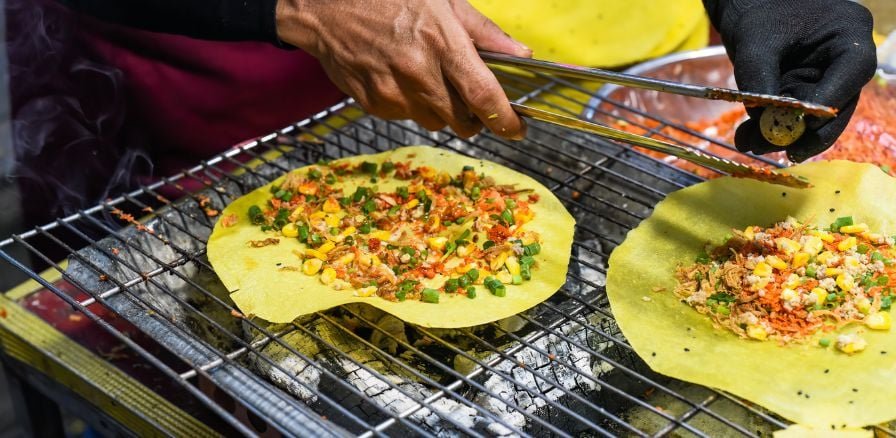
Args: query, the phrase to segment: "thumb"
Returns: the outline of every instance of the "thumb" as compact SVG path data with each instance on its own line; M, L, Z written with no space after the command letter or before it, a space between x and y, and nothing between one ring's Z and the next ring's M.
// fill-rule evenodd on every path
M467 0L455 0L452 5L456 16L472 39L476 48L484 50L502 53L520 57L532 57L532 51L525 45L509 36L495 23L476 9Z

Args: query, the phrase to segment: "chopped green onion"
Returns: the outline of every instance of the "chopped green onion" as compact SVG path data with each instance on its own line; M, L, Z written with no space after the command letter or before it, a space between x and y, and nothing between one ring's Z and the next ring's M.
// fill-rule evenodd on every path
M325 181L326 183L331 185L336 183L336 178L334 174L330 173L325 177Z
M703 251L695 258L695 262L698 263L702 264L706 264L710 263L711 260L708 254L704 251Z
M465 217L461 216L456 219L455 222L458 225L463 225L465 222Z
M881 275L883 276L878 277L876 283L879 286L884 286L888 284L889 282L889 277L885 275Z
M494 246L495 246L495 242L494 242L490 240L486 240L483 244L483 250L486 250Z
M828 302L832 302L836 300L837 300L838 296L836 293L829 293L826 298L827 303Z
M466 229L458 238L457 240L464 240L469 238L471 234L471 233L470 229Z
M861 244L857 246L857 252L861 254L865 254L869 251L869 247L868 246L864 244Z
M360 168L362 172L370 174L374 174L377 172L378 166L376 163L366 161L361 163Z
M725 315L730 315L730 309L728 306L724 305L720 305L716 307L716 312Z
M369 199L362 205L362 211L366 214L370 215L369 214L375 211L376 211L376 204L374 200L373 199Z
M339 234L340 233L340 229L337 227L331 227L329 230L330 235L335 236Z
M344 242L345 244L350 246L353 245L354 245L355 241L353 236L350 235L345 237Z
M394 170L395 168L395 164L390 161L386 161L381 164L381 171L384 173L388 173Z
M806 276L812 278L816 278L817 272L815 266L811 265L810 265L806 267Z
M507 209L513 209L517 207L516 201L510 198L507 198L505 201L505 205Z
M531 265L522 265L521 263L520 269L520 273L521 277L525 280L531 280Z
M892 300L893 296L891 295L881 296L881 302L880 309L882 310L889 311L892 305Z
M513 275L512 278L512 284L514 285L518 285L522 284L523 280L522 276L520 275Z
M459 285L458 279L452 278L445 281L444 288L445 292L449 293L453 293L454 292L458 289Z
M464 288L468 286L472 283L469 277L465 276L462 276L458 278L458 284L459 286Z
M388 216L394 216L399 211L400 207L399 205L396 205L392 207L387 211Z
M821 347L825 347L825 348L829 346L831 342L831 340L827 338L823 338L819 339L819 344Z
M475 186L471 189L470 194L470 198L474 200L478 200L481 195L481 191L479 187L480 186Z
M839 217L831 224L830 229L831 232L839 232L841 227L846 226L854 225L854 221L852 216L846 216L844 217Z
M308 171L308 178L312 180L318 180L322 175L320 171L316 169L313 168Z
M478 278L479 277L479 273L478 269L473 268L468 271L465 275L465 276L469 278L471 282L475 282Z
M874 252L873 252L871 256L871 260L876 261L883 261L884 259L884 257L880 252L876 251Z
M313 246L317 246L321 244L322 244L324 239L319 235L319 234L315 233L311 235L311 242Z
M358 229L361 234L369 234L371 231L371 225L368 223L363 223Z
M469 165L465 165L462 170L463 171L473 171L476 169L473 166Z
M458 245L454 242L447 242L445 249L444 255L448 255L452 253L456 250L457 246Z
M360 202L366 195L367 197L367 191L365 187L361 186L359 186L353 194L352 197L352 201L355 202Z
M492 292L495 296L501 297L505 297L506 295L506 289L505 285L501 284L495 288Z
M476 290L474 286L470 286L466 288L467 297L471 299L476 298Z
M873 274L871 273L865 273L860 281L860 285L863 287L867 288L875 284L875 280L873 278Z
M506 210L503 210L500 216L502 222L504 223L508 226L514 225L514 220L512 212L508 209L504 209Z
M276 185L272 185L270 188L270 192L272 195L276 193L280 190L280 186Z
M535 242L532 243L527 245L526 244L523 248L525 257L526 256L533 256L539 254L541 250L541 247L539 243Z
M352 202L352 198L348 197L340 197L338 201L342 207L346 207L347 206Z
M406 298L406 294L407 292L400 290L395 292L395 296L398 301L404 301Z
M439 303L439 293L436 289L426 288L422 292L422 301L428 303Z
M718 302L725 302L727 303L736 302L736 297L733 295L726 292L718 292L711 295L708 299L714 300Z
M308 240L309 235L309 229L308 225L304 224L302 224L298 226L298 239L304 242Z
M408 199L409 195L408 187L404 186L402 186L396 188L396 194L403 199Z
M252 223L255 225L259 225L264 224L265 220L262 210L256 205L251 205L248 210L248 214Z

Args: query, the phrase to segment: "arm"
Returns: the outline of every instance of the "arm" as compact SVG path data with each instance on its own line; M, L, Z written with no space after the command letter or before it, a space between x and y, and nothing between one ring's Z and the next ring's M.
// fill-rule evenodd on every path
M437 130L449 125L461 137L473 136L485 126L501 137L519 139L525 135L525 124L510 106L509 101L494 75L479 58L476 48L520 56L531 56L531 50L514 40L464 0L259 0L152 0L135 6L128 0L61 0L76 10L109 21L150 30L218 40L263 40L298 47L318 58L332 81L344 92L353 97L369 113L387 119L412 119L428 129Z
M790 95L799 99L835 107L840 110L838 116L828 121L806 116L807 132L786 150L793 161L802 161L829 148L844 130L856 107L861 89L873 76L876 66L875 47L872 38L872 18L867 9L849 0L703 0L713 25L719 32L734 66L735 78L740 89L762 93ZM749 108L750 119L742 124L736 132L735 142L739 150L765 153L781 149L764 140L759 128L759 121L763 108Z
M257 40L278 43L275 22L275 12L277 0L152 0L141 2L126 0L58 0L63 4L76 11L110 22L151 31L184 35L202 39L238 41L236 40Z

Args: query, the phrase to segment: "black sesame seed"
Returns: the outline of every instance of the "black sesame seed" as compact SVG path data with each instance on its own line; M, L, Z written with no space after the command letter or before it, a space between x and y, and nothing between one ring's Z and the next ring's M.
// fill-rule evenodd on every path
M880 350L880 354L884 355L888 353L887 352L882 350L881 352Z
M802 391L800 389L797 393L798 396L801 396L802 395Z
M829 210L830 212L834 212L836 211L835 208L830 208Z
M653 358L654 357L656 356L656 352L652 352L651 354Z
M851 400L850 399L849 404L854 404L854 402L855 401Z
M782 197L786 197L787 195L787 193L786 192L782 192Z
M858 389L856 388L852 388L853 393L854 392L858 392Z
M835 194L840 194L841 192L841 190L837 190L836 189Z
M810 396L807 392L807 394L805 394L805 398L808 399L810 398Z
M691 350L688 348L684 348L685 353L686 352L688 352Z
M828 374L826 373L829 373L830 370L829 369L825 369L824 372L824 373Z
M831 427L832 430L835 430L836 428L836 426L832 424Z

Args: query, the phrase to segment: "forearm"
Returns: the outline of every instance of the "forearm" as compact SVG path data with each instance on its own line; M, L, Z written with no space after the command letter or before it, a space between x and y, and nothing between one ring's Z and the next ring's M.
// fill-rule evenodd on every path
M276 0L151 0L138 2L131 0L58 0L63 4L74 10L94 17L101 20L151 31L183 35L203 39L237 41L244 40L267 41L278 44L275 20Z

